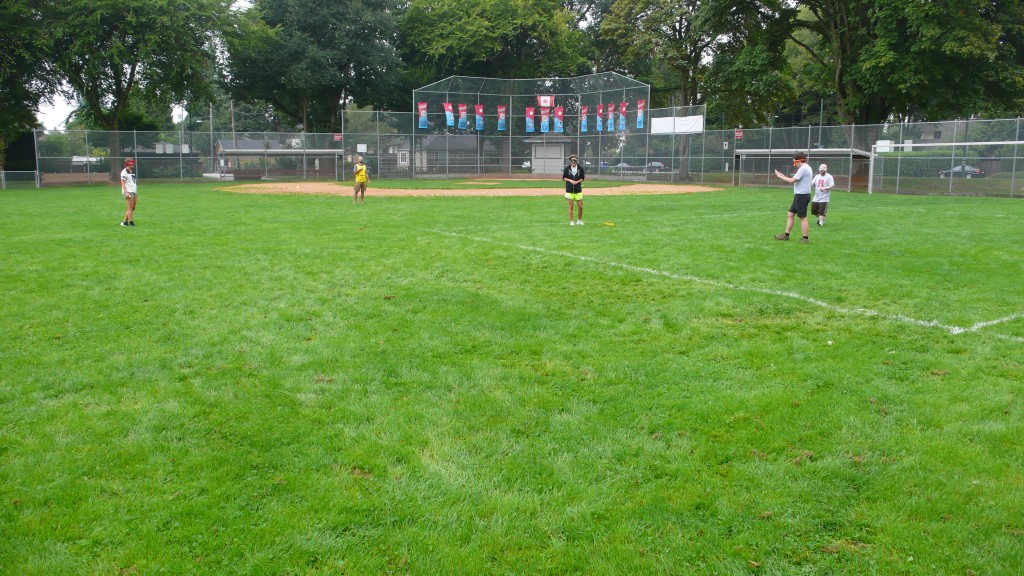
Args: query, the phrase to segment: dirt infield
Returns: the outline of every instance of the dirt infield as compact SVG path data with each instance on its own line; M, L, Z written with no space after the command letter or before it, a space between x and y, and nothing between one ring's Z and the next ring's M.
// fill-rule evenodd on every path
M468 189L388 189L369 187L366 196L544 196L561 194L563 189L559 182L552 182L550 186L531 188L488 188L484 187ZM352 195L351 185L331 182L283 182L279 183L256 183L227 186L220 189L237 193L266 194ZM652 183L639 183L619 187L599 188L584 188L587 196L672 194L706 192L717 191L722 189L696 185L679 185ZM500 187L500 182L489 182L480 184L493 184Z

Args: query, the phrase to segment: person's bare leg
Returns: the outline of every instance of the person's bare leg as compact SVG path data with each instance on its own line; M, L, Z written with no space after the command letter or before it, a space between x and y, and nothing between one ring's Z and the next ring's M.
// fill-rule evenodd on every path
M787 222L785 232L786 236L790 234L795 222L794 219L795 215L793 212L789 212L787 218Z
M578 202L577 200L577 208L578 216L577 220L578 222L582 222L583 216L583 200L579 200Z
M808 237L809 229L809 223L807 217L801 217L801 231L803 237Z
M574 222L573 216L574 212L574 201L570 199L568 201L568 215L570 224L573 224Z

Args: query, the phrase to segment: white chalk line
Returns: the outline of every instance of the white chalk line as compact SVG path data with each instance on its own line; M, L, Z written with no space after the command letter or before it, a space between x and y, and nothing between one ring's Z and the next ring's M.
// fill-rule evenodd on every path
M970 332L977 332L983 328L1017 319L1024 318L1024 313L1019 313L995 320L975 324L970 327L947 325L934 320L921 320L901 314L891 314L865 308L848 308L839 306L794 292L747 286L685 274L678 274L646 267L637 266L533 246L505 242L459 233L426 228L426 231L442 235L516 248L556 256L565 257L611 267L681 280L703 285L794 299L845 315L877 317L897 322L924 327L937 328L954 335ZM1024 337L1019 337L996 333L986 333L994 337L1024 343Z

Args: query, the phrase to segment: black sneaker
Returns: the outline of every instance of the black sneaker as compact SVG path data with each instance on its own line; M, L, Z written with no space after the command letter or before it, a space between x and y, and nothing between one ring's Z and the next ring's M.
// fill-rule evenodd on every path
M134 221L130 221L129 220L128 225L134 227L135 225Z
M129 223L126 221L122 221L120 224L120 226L129 226Z
M823 227L823 222L819 220L818 222L817 220L817 226L819 227Z

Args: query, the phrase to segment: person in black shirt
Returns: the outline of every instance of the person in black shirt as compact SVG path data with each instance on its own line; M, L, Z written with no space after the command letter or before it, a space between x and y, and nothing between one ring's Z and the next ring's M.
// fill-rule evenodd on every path
M578 165L578 157L574 154L569 157L569 164L563 169L563 179L566 187L565 196L568 202L569 225L583 225L583 202L582 183L585 178L585 174L583 168ZM573 219L574 211L572 206L576 203L578 216L576 220Z

